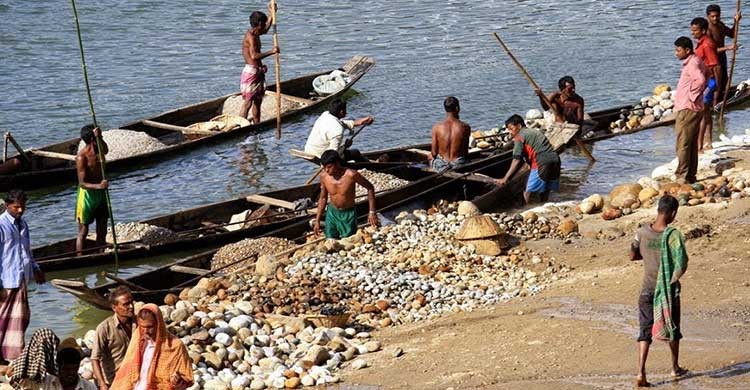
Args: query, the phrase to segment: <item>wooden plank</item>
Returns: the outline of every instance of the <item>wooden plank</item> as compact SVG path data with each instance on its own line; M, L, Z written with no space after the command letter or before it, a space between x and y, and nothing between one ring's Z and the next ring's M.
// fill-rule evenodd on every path
M187 127L177 126L169 124L154 121L150 120L142 120L142 123L148 126L161 129L181 132L185 134L204 135L214 135L221 132L216 131L200 130L195 129L191 129Z
M70 161L75 161L76 156L68 154L53 152L41 150L32 149L30 152L34 155L50 158L56 159L60 159Z
M319 158L314 155L305 152L297 149L290 149L289 152L291 156L299 158L318 164Z
M171 270L171 271L181 273L194 275L201 276L207 273L209 271L208 270L192 267L178 265L174 265L168 268Z
M405 150L407 152L413 153L424 156L431 156L431 151L419 149L410 148Z
M294 204L295 203L263 195L257 194L246 196L246 200L250 202L269 205L283 208L293 210L294 208Z

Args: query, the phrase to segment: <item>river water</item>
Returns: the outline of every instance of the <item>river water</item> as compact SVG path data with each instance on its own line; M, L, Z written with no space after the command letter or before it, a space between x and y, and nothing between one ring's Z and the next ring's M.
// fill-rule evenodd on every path
M591 111L640 100L658 83L676 84L680 68L673 54L673 42L679 35L689 35L689 20L703 14L705 4L672 0L480 1L423 1L352 2L309 0L280 3L279 24L283 79L340 66L355 53L375 57L378 65L358 83L349 104L350 116L374 115L377 122L358 138L358 147L365 150L427 141L432 123L443 118L442 99L451 94L460 98L463 118L475 128L492 128L514 113L523 113L539 103L529 87L490 34L498 32L545 90L553 90L559 77L570 73ZM106 128L235 91L243 64L240 47L250 11L267 7L260 2L151 0L79 1L78 5L97 120ZM81 125L90 122L71 7L67 1L25 2L2 0L0 6L0 93L0 129L11 131L23 147L36 147L75 137ZM200 149L154 166L137 168L112 180L111 192L116 221L126 222L246 194L302 183L314 168L289 157L288 149L302 147L315 115L285 125L280 142L269 132ZM567 199L607 190L613 184L642 176L674 156L672 128L661 128L596 144L593 151L598 160L594 165L570 151L563 156L563 192L553 199ZM34 246L76 235L74 185L34 193L27 214ZM32 327L51 326L61 334L79 334L106 315L45 284L32 291ZM727 113L727 134L739 134L748 126L749 111L738 110ZM102 282L98 268L53 274L48 277L78 277L91 283ZM739 54L735 80L750 78L745 51ZM126 263L125 274L143 271L151 266ZM733 2L721 1L727 21L731 21ZM267 49L271 45L270 35L262 40ZM741 30L741 42L747 40L747 30Z

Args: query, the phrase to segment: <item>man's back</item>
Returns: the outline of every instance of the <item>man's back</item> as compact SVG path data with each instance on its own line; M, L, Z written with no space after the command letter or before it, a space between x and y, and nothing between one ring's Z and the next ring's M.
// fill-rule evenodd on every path
M453 161L468 154L468 148L470 132L470 126L459 119L449 118L434 125L432 131L432 136L433 150L437 149L439 156L445 160L449 161Z

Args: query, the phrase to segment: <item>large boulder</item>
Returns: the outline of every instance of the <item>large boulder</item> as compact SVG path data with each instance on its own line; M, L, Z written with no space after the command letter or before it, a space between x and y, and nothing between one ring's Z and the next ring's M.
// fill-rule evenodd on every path
M639 192L644 188L640 184L634 183L629 183L617 186L610 192L609 197L611 206L618 208L628 208L638 201Z

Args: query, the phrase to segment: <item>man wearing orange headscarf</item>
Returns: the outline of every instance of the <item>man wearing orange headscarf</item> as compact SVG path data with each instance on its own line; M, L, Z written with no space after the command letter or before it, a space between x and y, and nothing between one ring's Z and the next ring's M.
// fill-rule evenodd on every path
M145 304L137 316L137 329L134 333L131 340L123 362L109 390L184 390L193 384L193 372L187 349L183 343L176 337L168 332L160 310L153 304Z

